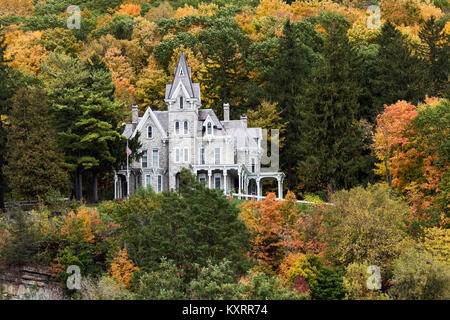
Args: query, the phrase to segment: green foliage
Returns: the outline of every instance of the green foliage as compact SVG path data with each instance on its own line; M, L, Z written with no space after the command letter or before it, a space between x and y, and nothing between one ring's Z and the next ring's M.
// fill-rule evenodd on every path
M315 300L342 300L345 296L346 290L343 284L343 269L335 269L325 266L321 266L318 274L314 282L310 285L311 293L311 298Z
M449 98L450 92L450 87L448 79L450 72L450 66L449 62L450 56L450 36L444 29L448 18L437 21L433 16L428 20L426 21L419 33L421 44L417 47L420 56L426 66L425 77L427 89L427 94L430 96L437 96L445 98Z
M148 271L155 270L162 256L175 261L176 265L181 267L189 279L195 272L193 266L194 262L204 267L208 260L219 261L224 258L231 260L236 271L245 271L248 263L246 253L249 248L249 235L244 225L238 218L239 209L223 195L221 191L206 188L203 183L197 182L195 178L187 169L183 169L180 176L180 193L166 192L156 195L152 190L142 190L131 196L129 200L117 203L110 213L120 225L122 238L127 244L128 253L141 269Z
M383 275L388 273L394 260L402 251L404 243L408 240L406 233L406 220L410 214L410 210L405 203L390 196L387 190L380 186L370 186L365 189L360 186L349 191L338 191L332 198L333 206L329 207L325 215L325 221L327 232L326 236L328 244L328 256L335 264L345 266L351 263L367 263L379 266Z
M292 189L297 185L297 175L295 171L296 161L299 157L300 130L299 123L300 116L298 108L296 104L296 97L304 92L304 88L309 80L313 68L320 58L317 55L310 46L312 41L307 37L318 39L317 33L314 29L313 25L307 22L300 22L298 26L286 21L283 31L283 35L279 41L278 53L275 57L271 57L272 68L269 69L267 80L267 92L271 101L278 103L277 107L281 112L282 120L287 123L285 139L285 145L281 150L280 155L282 170L286 173L288 187Z
M392 283L392 288L389 293L396 299L407 300L425 300L448 299L450 296L450 273L449 266L441 263L437 260L429 253L417 249L411 248L403 253L396 261Z
M55 139L56 132L50 119L50 108L46 94L42 89L36 88L29 89L20 89L14 97L12 106L8 119L10 123L8 127L6 149L7 147L6 160L8 164L4 167L5 173L10 183L12 196L17 200L30 200L45 196L51 190L55 189L67 193L69 184L69 176L62 166L64 156Z
M419 59L413 55L411 45L405 37L392 23L388 22L383 25L380 35L377 40L379 46L378 55L376 59L375 76L370 82L373 93L376 114L380 113L383 109L383 105L391 105L399 100L403 100L414 103L423 100L427 92L424 91L423 78L423 73L424 67Z
M356 80L357 55L350 45L346 33L350 24L345 18L337 14L329 13L321 15L321 22L327 33L325 39L323 50L324 61L316 71L306 90L305 94L297 98L293 103L297 112L299 123L297 128L298 136L294 141L298 141L296 161L299 183L308 190L326 189L328 185L332 192L337 188L349 188L361 183L367 183L372 175L373 157L371 156L369 131L364 122L357 122L356 118L359 113L359 104L358 100L361 90ZM292 153L292 148L287 150ZM293 157L290 153L287 157Z
M152 300L173 300L186 299L185 291L185 285L178 269L174 262L162 259L158 269L152 272L140 274L136 273L135 278L137 282L134 283L137 299L141 300L145 299Z
M6 234L6 238L2 239L5 243L0 248L1 263L5 265L16 266L21 266L26 264L39 262L38 255L39 250L42 239L42 233L27 216L24 212L18 211L10 221L5 218L1 219L0 229L2 235Z

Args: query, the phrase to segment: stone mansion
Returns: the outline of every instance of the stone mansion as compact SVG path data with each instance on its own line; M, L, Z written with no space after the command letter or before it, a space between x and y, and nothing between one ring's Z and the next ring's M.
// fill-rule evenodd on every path
M282 198L283 180L284 176L283 172L268 172L261 168L263 132L261 128L248 128L246 116L241 116L239 120L230 120L230 104L224 104L224 118L221 122L212 109L201 109L201 95L199 83L193 83L191 77L191 69L187 64L185 56L181 53L172 84L166 84L165 101L168 107L168 111L154 111L149 107L143 116L139 118L137 105L132 105L132 122L126 125L123 135L127 138L133 138L139 131L143 154L140 160L129 163L128 171L126 167L115 173L115 198L125 198L139 187L151 187L156 192L177 189L179 172L184 167L189 169L210 188L222 189L226 195L231 192L263 196L262 181L266 179L276 179L278 183L278 198Z

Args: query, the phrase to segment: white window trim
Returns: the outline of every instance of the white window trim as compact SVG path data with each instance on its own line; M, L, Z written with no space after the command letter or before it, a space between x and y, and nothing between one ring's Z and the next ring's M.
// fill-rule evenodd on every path
M214 150L214 164L216 165L220 165L222 162L222 150L220 149L223 149L219 147L215 147ZM216 150L219 149L219 163L216 162Z
M174 124L174 131L175 135L179 135L180 133L180 123L179 121L175 121ZM176 125L178 122L178 131L177 133Z
M163 179L162 175L158 175L157 181L157 185L158 193L162 192L163 188ZM158 182L161 181L161 184Z
M189 149L188 147L184 147L183 150L183 162L185 163L189 163Z
M156 149L152 149L152 167L155 168L159 168L160 159L159 154L159 149L155 148ZM156 150L157 152L157 166L154 166L154 157L153 159L154 153Z
M189 135L189 123L186 119L184 122L183 120L183 134L185 135ZM187 124L187 127L185 127L185 124Z
M150 174L146 174L145 179L145 188L149 189L148 188L149 186L152 187L152 182L151 184L152 180L151 182L152 179ZM149 182L148 184L147 178L149 178Z
M179 148L175 148L175 163L180 163L180 150Z
M214 136L214 126L212 122L210 121L209 120L206 124L206 129L205 134L208 136ZM208 125L211 125L211 133L208 132Z
M251 168L250 168L252 173L256 173L257 169L256 159L255 158L251 158L251 162L250 164ZM254 172L253 169L253 163L254 165Z
M200 147L199 152L199 163L200 165L205 164L206 164L206 148L204 147ZM205 160L203 164L202 162L202 149L204 153L204 160Z
M152 125L148 125L147 128L147 139L153 139L153 127ZM148 134L149 132L148 131L149 127L152 128L151 131L152 129L152 135L150 138Z
M143 162L144 158L144 154L142 155L141 160L141 167L143 168L148 168L148 150L144 150L145 154L146 162L146 166L144 167L144 160Z

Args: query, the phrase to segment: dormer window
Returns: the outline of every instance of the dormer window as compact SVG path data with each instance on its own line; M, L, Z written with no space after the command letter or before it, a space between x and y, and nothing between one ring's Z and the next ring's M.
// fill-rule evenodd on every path
M184 121L184 134L187 135L188 133L188 121Z
M211 122L208 122L207 127L207 133L208 135L212 135L212 126Z
M180 109L183 109L183 97L180 97Z
M178 136L180 129L180 125L179 121L176 121L175 124L175 134L177 134Z
M153 137L152 127L150 124L147 128L147 137L148 139L152 139Z

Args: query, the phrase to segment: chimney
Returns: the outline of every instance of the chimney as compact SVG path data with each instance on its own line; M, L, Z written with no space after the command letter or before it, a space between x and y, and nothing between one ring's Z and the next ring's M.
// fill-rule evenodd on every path
M230 107L229 103L226 103L222 106L224 107L223 111L224 115L224 121L230 121Z
M138 105L134 104L132 106L132 118L131 123L136 127L138 123Z
M247 129L247 117L246 115L242 115L240 118L241 122L245 129L246 127Z

